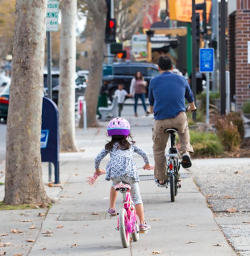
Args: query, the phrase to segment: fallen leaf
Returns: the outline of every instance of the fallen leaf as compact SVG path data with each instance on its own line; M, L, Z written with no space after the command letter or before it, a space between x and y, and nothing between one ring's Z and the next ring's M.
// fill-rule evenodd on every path
M239 172L240 171L235 171L234 174L238 174Z
M241 223L246 224L250 224L250 221L244 221Z
M32 220L26 219L22 220L19 222L32 222Z
M185 226L192 227L196 227L196 225L192 224L188 224Z
M16 233L14 234L23 233L23 231L16 229L11 229L11 233Z
M65 226L61 225L59 225L55 228L60 229L64 227Z
M51 231L47 231L42 233L44 236L45 237L52 237L53 236L53 232Z
M221 247L221 245L217 243L218 244L215 244L212 246Z
M0 233L0 237L7 236L9 235L6 233L2 233L1 235Z
M192 244L197 242L194 241L190 241L185 244Z
M26 242L32 243L36 241L32 239L28 239L27 238Z
M83 193L81 192L78 193L79 195Z
M6 247L11 245L11 243L9 242L4 243L0 242L0 247Z
M98 215L100 214L96 212L92 212L91 215Z
M36 229L36 226L35 225L31 225L33 226L29 227L29 229Z
M160 221L162 219L156 218L151 218L150 221Z
M152 255L157 255L161 253L160 250L154 250L153 252L152 250Z
M226 195L222 198L227 199L234 199L232 196Z
M80 175L77 173L73 175L78 176Z
M208 194L207 197L208 198L210 198L214 196L212 194Z
M79 246L75 243L72 245L71 244L71 248Z
M43 248L40 250L46 250L48 248Z
M226 211L226 212L230 213L234 213L239 211L235 208L228 208Z
M38 216L41 217L45 216L47 214L43 213L39 213Z

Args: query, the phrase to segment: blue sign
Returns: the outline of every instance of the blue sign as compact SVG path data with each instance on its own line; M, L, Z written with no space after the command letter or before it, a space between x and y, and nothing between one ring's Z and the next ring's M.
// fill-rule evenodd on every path
M49 134L49 130L41 130L41 137L40 144L40 148L46 148L47 146Z
M213 72L214 70L214 49L212 48L201 48L200 51L200 57L199 61L200 67L200 72Z

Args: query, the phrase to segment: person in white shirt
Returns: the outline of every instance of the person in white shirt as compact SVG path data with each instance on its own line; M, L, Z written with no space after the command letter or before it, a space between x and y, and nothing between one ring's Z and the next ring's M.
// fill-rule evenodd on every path
M114 97L117 97L118 99L118 116L121 117L121 113L123 109L124 101L125 103L126 96L128 96L128 93L122 88L124 88L123 84L120 84L119 83L118 88L115 92Z

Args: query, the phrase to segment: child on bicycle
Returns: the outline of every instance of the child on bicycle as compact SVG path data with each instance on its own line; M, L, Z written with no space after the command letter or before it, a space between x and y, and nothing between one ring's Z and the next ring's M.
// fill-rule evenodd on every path
M106 144L104 149L99 153L95 160L95 172L93 178L90 178L90 183L94 183L95 179L100 175L104 174L105 171L99 168L101 160L108 154L110 154L110 159L106 167L106 176L106 180L112 180L113 184L110 191L110 207L107 212L112 216L117 215L115 204L118 192L113 187L121 182L131 185L131 196L136 208L136 212L139 218L140 224L140 231L145 231L150 229L150 226L145 223L144 216L144 209L142 200L139 188L139 176L136 170L135 162L133 160L133 153L139 154L144 160L145 164L143 168L150 170L154 167L149 166L149 161L147 156L141 149L134 145L135 142L131 139L129 142L128 137L131 138L130 133L130 126L129 122L125 119L121 118L113 118L109 123L107 128L108 136L111 136L111 141Z

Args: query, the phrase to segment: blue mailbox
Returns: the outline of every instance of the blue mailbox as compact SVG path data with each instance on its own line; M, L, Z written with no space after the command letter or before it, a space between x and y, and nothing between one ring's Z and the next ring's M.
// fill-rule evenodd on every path
M42 162L50 162L54 164L54 170L55 184L59 184L60 182L59 167L59 115L57 107L55 103L51 100L49 98L43 97L42 114L42 119L41 142L41 156Z

